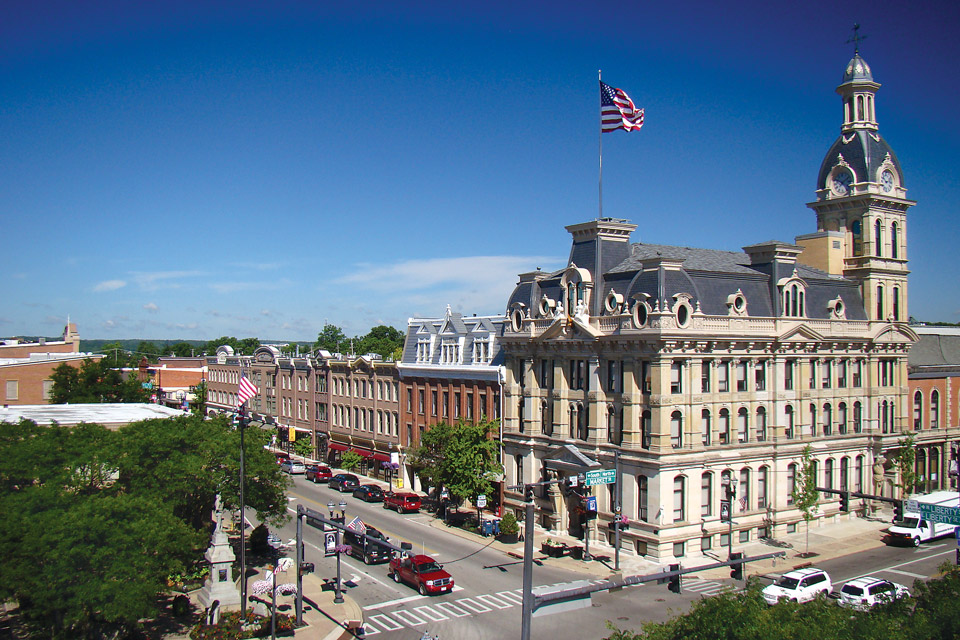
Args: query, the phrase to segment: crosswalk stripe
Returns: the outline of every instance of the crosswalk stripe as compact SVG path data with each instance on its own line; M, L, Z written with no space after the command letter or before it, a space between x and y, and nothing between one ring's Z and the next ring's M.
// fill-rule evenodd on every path
M472 598L465 598L456 601L465 607L477 613L482 613L487 612L492 610L491 608L486 606L481 603L474 602Z
M369 620L374 622L385 630L388 631L395 631L403 628L403 625L398 623L386 614L377 614L369 618Z
M438 609L440 609L445 612L449 613L455 617L462 617L469 616L470 612L463 609L450 602L444 602L436 605Z
M711 582L690 582L683 585L683 589L696 592L705 591L713 588L719 585L721 583Z
M915 578L918 579L926 579L928 576L897 569L887 569L884 571L888 572Z
M382 631L372 626L365 620L362 628L363 632L362 637L366 638L367 637L379 634Z
M512 591L505 591L503 592L498 592L496 595L515 602L515 603L522 604L522 593L516 593Z
M503 600L499 599L492 595L488 594L481 595L477 596L476 595L476 599L487 604L491 604L498 609L502 609L509 608L513 606L513 602L504 602Z
M440 621L449 619L449 617L441 612L435 610L430 606L421 606L416 608L413 610L434 621Z
M411 611L405 610L400 610L392 612L392 616L409 625L414 626L427 623L427 621L421 618Z

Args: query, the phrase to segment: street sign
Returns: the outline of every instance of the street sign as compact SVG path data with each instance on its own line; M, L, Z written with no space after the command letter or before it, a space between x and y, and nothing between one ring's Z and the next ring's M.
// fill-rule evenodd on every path
M325 557L328 557L336 555L336 532L324 532L324 553Z
M616 469L602 469L600 470L588 471L585 475L585 482L586 486L591 486L603 484L614 484L616 481Z
M597 500L596 496L588 496L586 499L586 510L589 512L597 512Z
M951 507L940 505L934 505L923 503L919 503L919 512L924 520L955 525L960 525L960 507Z
M730 501L720 501L720 518L721 522L729 522L731 518L730 511Z
M479 508L485 508L487 504L487 499L486 495L480 495L477 497L476 506Z

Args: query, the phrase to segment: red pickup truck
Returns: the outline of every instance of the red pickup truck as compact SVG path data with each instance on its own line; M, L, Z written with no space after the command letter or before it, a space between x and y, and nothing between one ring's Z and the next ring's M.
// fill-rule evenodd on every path
M390 569L392 577L396 583L405 582L415 587L421 595L426 595L452 592L454 585L454 579L444 570L442 566L430 557L423 555L397 555L390 560Z

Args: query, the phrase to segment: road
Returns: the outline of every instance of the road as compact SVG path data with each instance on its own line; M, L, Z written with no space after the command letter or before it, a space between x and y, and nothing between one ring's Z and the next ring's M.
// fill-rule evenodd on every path
M520 561L490 546L492 538L467 539L430 525L433 518L427 514L400 514L352 497L306 481L299 475L288 493L292 513L298 504L327 514L327 503L345 501L347 523L355 516L389 536L393 543L410 542L416 552L428 554L443 564L457 582L453 593L440 596L421 596L410 586L392 582L385 564L367 566L353 558L341 556L344 590L364 611L366 636L386 640L419 640L425 631L444 640L463 640L495 637L516 638L520 630L522 570ZM743 585L729 580L705 580L686 576L682 595L669 592L666 586L649 583L612 593L598 592L585 608L533 618L533 637L548 637L554 640L604 638L611 635L605 624L608 620L622 628L637 629L644 621L661 621L686 611L695 600ZM935 575L940 562L952 561L956 542L949 538L916 548L885 547L815 564L829 571L837 590L845 582L861 575L878 575L910 586L915 577ZM315 563L317 574L325 578L335 576L335 558L323 558L321 533L305 525L306 560ZM534 586L542 586L589 578L582 572L544 565L534 567ZM289 523L278 534L285 540L295 537L295 522Z

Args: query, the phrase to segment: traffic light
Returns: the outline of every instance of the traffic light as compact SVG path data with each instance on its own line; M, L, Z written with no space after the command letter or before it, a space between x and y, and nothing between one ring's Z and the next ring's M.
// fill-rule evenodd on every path
M668 589L672 592L679 594L681 593L681 575L674 575L669 578L669 582ZM669 564L670 571L680 571L681 565L679 564Z
M743 580L743 565L742 561L729 565L731 566L730 577L735 580ZM742 552L735 552L731 554L731 561L743 560L742 559L744 555Z
M843 491L838 495L840 495L839 508L841 512L849 512L849 499L850 495L848 491Z
M900 522L903 518L903 501L898 501L894 503L894 513L893 522Z

